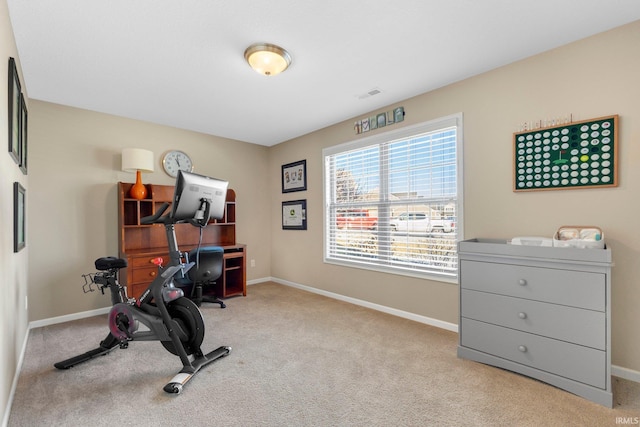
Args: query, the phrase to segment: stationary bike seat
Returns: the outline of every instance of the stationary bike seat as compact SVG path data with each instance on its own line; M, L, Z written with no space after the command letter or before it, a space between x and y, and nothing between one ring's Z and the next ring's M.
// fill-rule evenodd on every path
M104 257L98 258L95 262L95 267L97 270L104 271L114 269L118 269L122 268L127 267L127 260L125 259L113 257Z

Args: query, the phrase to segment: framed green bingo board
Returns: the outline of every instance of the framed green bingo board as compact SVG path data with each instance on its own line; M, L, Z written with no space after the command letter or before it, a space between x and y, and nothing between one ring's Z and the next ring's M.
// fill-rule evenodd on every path
M513 137L514 157L514 191L558 190L563 189L614 187L618 185L617 175L618 115L606 117L556 126L515 133Z

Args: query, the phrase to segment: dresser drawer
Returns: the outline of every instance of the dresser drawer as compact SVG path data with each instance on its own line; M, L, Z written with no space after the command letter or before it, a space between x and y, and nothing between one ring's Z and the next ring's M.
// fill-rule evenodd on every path
M143 283L148 284L155 279L158 273L158 267L151 265L153 266L141 268L141 267L131 269L131 274L132 284Z
M606 350L606 318L605 313L601 312L517 298L494 294L463 289L461 297L461 313L463 317L494 324L569 342L602 350Z
M567 378L605 390L607 386L606 375L606 352L511 329L463 318L461 324L461 345L470 348L534 368Z
M460 282L463 289L469 289L558 304L605 312L606 295L606 278L605 274L578 271L495 263L461 260L460 265Z
M164 254L160 255L138 256L128 258L130 263L129 267L145 267L156 266L152 261L158 257L163 258L163 264L168 263L169 259L168 254Z

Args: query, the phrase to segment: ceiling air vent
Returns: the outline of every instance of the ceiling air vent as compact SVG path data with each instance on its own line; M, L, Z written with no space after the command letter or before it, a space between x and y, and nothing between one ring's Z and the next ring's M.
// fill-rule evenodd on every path
M382 92L379 88L374 88L365 93L360 95L357 95L358 99L365 99L372 96L376 95Z

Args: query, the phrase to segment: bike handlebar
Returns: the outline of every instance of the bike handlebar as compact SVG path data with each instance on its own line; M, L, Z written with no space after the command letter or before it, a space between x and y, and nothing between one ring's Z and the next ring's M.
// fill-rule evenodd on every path
M169 206L169 203L165 202L158 208L158 209L155 214L154 214L150 216L146 216L140 219L140 223L145 225L150 224L160 223L164 223L164 221L160 219L161 217Z
M187 220L176 220L169 215L162 216L170 205L168 202L163 202L153 215L142 217L140 220L140 224L146 225L153 224L163 224L190 223L191 225L203 228L207 225L209 218L210 201L201 198L201 204L200 209L197 213L202 213L202 218L197 219L195 218Z

